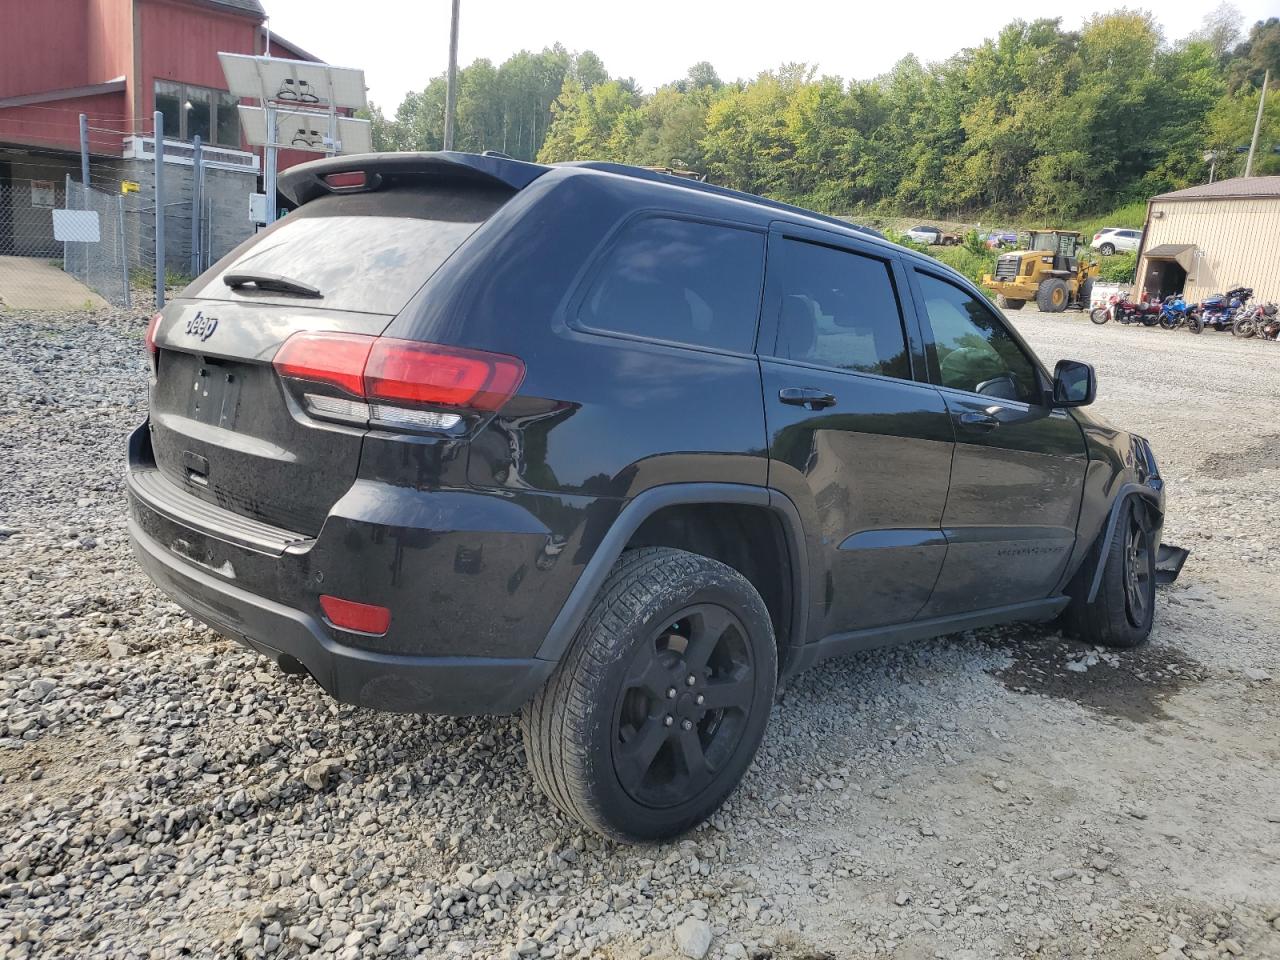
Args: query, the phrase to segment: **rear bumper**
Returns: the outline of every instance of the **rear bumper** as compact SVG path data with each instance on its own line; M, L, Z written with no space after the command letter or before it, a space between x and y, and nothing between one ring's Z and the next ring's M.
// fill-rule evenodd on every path
M323 625L308 614L246 591L181 560L150 536L131 517L128 526L134 552L148 576L183 609L213 629L296 671L289 658L304 667L331 696L342 702L388 711L460 715L513 713L529 700L547 679L556 665L549 660L470 657L428 657L382 654L344 645L328 636Z

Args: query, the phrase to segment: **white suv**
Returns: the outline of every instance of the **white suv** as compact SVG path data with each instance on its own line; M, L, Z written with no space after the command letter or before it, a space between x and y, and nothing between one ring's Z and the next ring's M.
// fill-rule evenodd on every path
M1120 251L1127 251L1136 252L1140 242L1142 234L1141 230L1117 228L1104 228L1093 236L1091 247L1104 255L1110 255Z

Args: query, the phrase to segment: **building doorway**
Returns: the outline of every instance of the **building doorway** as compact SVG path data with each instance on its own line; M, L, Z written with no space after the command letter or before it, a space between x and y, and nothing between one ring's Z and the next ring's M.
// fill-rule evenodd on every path
M1148 258L1143 287L1149 297L1160 299L1176 294L1182 293L1186 280L1187 272L1179 263L1171 259L1152 259Z

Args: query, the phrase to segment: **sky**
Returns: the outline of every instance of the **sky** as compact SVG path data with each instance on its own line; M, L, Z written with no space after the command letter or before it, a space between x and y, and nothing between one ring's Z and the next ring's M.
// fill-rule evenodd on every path
M610 2L606 0L461 0L459 62L462 67L483 56L497 64L521 49L539 50L558 41L571 51L594 50L612 76L634 77L646 92L682 76L693 63L708 59L723 79L747 78L793 60L817 65L820 73L865 80L883 73L909 52L926 62L941 60L998 32L1020 9L1015 5L957 0L787 0L783 3L754 0L701 0L675 4ZM391 114L406 93L422 88L447 66L450 0L264 0L272 30L333 65L364 68L370 99ZM1179 40L1196 29L1219 0L1167 0L1144 4L1130 0L1130 5L1155 9L1168 40ZM1060 15L1070 29L1092 14L1116 9L1125 3L1075 0ZM1277 0L1234 0L1246 26L1279 12ZM1053 16L1053 8L1033 5L1022 16Z

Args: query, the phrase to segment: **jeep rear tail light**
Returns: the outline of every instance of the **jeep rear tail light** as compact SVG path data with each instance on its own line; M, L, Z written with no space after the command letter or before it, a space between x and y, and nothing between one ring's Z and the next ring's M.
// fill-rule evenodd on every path
M281 378L301 388L300 398L311 415L325 419L418 430L453 430L466 416L496 412L514 393L524 377L524 365L519 359L505 355L421 342L354 334L305 332L291 336L277 353L272 363Z
M523 379L524 367L520 360L509 356L415 342L379 338L374 344L364 371L365 394L371 399L446 407L461 407L488 412L496 411L508 400Z
M151 317L145 335L145 344L149 355L154 356L158 349L155 338L157 329L162 317L162 313L158 312Z

